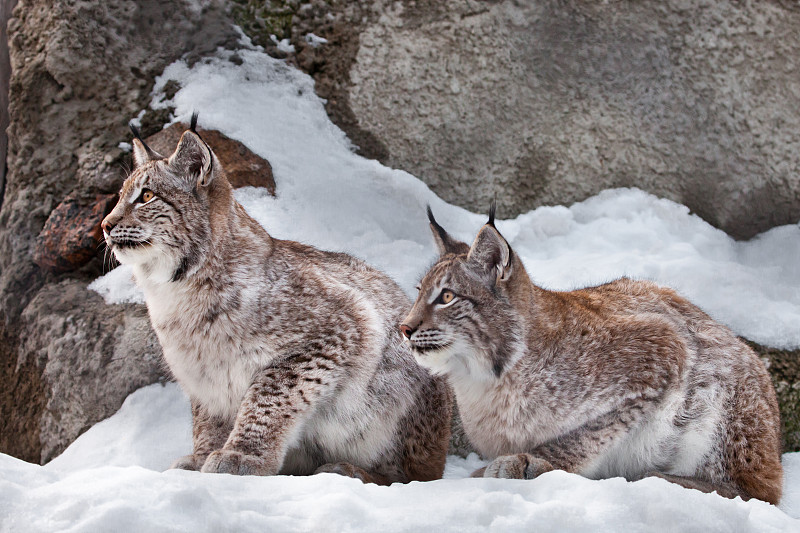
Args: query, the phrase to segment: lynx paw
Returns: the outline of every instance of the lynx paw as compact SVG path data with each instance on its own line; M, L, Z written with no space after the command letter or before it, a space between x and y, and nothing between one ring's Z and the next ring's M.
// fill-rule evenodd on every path
M336 463L330 463L320 466L313 474L328 473L333 473L358 479L366 483L372 482L372 478L366 471L361 468L346 462L340 462Z
M507 455L498 457L491 462L485 469L482 477L493 478L518 479L533 479L546 472L554 470L552 464L545 460L537 458L529 454L521 453L523 454Z
M173 462L169 469L177 469L197 471L202 467L203 461L198 459L194 454L190 454L179 458Z
M276 473L269 466L266 460L260 457L245 454L235 451L222 449L214 452L209 455L202 468L202 472L207 473L225 473L237 475L271 475Z

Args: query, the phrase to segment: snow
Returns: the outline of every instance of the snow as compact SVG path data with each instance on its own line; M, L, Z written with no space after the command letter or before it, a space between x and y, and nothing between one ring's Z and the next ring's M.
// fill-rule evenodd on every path
M547 473L533 481L480 479L463 479L484 463L473 454L469 458L449 457L444 480L382 487L331 474L308 477L243 477L162 470L175 458L191 451L190 404L176 384L154 384L131 394L118 413L85 432L61 455L43 468L0 454L0 531L286 531L524 531L583 532L606 531L756 532L800 531L800 492L789 487L800 487L800 453L784 455L788 486L780 509L759 501L731 500L687 489L653 478L631 483L620 478L593 481L560 471Z
M285 531L419 530L450 531L800 531L800 453L785 454L786 488L780 509L758 501L731 500L682 488L659 479L593 481L562 472L550 472L533 481L468 479L469 473L484 464L477 456L449 458L444 480L380 487L329 474L310 477L240 477L163 470L176 458L191 451L190 405L176 385L151 385L132 394L117 414L91 428L57 458L43 468L0 454L0 531ZM270 161L278 188L275 199L259 188L237 190L237 198L271 234L353 254L387 271L413 297L415 283L435 257L424 209L429 203L441 224L457 237L469 242L487 218L444 203L413 175L358 157L344 134L329 121L309 77L254 49L236 51L243 62L239 67L227 59L233 52L219 51L216 57L189 65L180 61L168 67L158 80L152 106L175 105L177 118L187 121L193 110L200 111L200 126L220 130ZM800 347L800 229L797 225L775 228L748 242L735 242L681 206L634 189L618 189L571 206L544 207L497 224L536 281L549 288L566 289L607 281L622 275L651 279L675 288L743 336L774 347ZM127 269L119 267L91 284L109 302L142 301ZM170 78L183 87L169 103L161 91Z
M306 42L310 44L312 48L316 48L321 45L327 44L328 40L322 37L318 36L313 33L307 33L304 38Z
M290 43L290 39L286 38L280 40L274 35L270 35L271 40L277 45L277 49L285 53L295 53L295 47Z

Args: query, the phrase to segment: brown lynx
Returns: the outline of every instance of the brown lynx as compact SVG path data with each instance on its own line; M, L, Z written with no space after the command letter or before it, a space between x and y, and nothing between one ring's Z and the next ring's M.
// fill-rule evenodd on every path
M600 286L568 292L548 291L532 283L521 261L494 226L494 210L471 246L456 241L428 214L441 256L420 283L418 298L401 327L419 363L450 379L468 438L491 463L475 475L529 479L556 468L594 478L621 476L633 480L654 474L685 486L730 497L756 498L777 504L781 496L780 423L775 393L762 361L730 331L673 291L648 282L620 279Z
M390 278L347 254L324 252L296 242L274 239L234 200L230 184L214 153L196 132L193 126L184 133L174 153L166 159L150 149L137 137L133 142L135 168L122 187L118 204L102 224L106 240L120 262L132 265L136 282L144 291L151 320L172 373L191 400L193 419L193 453L177 461L172 467L213 472L263 475L335 472L382 484L441 478L448 444L451 404L446 384L417 365L396 328L409 300Z

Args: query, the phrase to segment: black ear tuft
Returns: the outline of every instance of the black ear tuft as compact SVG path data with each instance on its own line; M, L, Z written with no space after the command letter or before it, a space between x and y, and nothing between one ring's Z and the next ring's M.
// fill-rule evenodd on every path
M426 207L427 211L427 215L430 223L432 227L436 232L443 243L447 243L451 240L445 229L436 221L431 208L429 204Z
M139 139L144 145L144 142L141 136L140 132L131 120L128 125L133 135L136 139Z
M429 204L427 204L426 207L427 214L430 224L431 224L438 230L436 231L440 233L440 236L444 230L436 221L431 208Z
M199 113L198 111L194 111L191 117L190 126L190 130L195 133L197 133L196 129Z
M133 157L134 165L137 166L144 164L149 161L160 159L164 158L148 146L142 138L139 129L130 121L129 127L134 137L133 148ZM136 140L142 146L139 149Z
M438 224L433 215L433 214L429 204L427 207L427 213L431 228L434 234L434 240L441 255L452 253L453 254L466 254L469 250L469 246L465 243L463 243L452 238L442 226Z
M495 227L495 223L496 203L496 199L493 199L490 205L489 214L489 219L487 223L489 225L493 227Z

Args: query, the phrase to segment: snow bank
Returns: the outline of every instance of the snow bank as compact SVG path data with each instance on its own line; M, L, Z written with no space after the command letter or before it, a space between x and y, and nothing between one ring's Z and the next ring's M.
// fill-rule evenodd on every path
M87 431L61 456L43 468L0 455L0 530L51 531L266 531L432 530L437 531L800 531L800 454L785 454L786 490L780 509L758 501L744 502L688 490L659 479L591 481L562 472L551 472L533 481L463 479L483 463L475 456L449 459L445 480L380 487L333 475L306 477L238 477L160 470L191 449L189 404L175 385L154 385L132 394L118 414ZM303 241L323 248L350 252L389 272L412 296L415 283L435 256L423 208L429 202L441 223L459 238L469 241L486 218L444 203L412 175L357 157L343 133L330 123L308 77L255 50L240 50L241 67L228 61L229 51L190 67L182 62L172 64L158 81L154 105L166 105L159 92L170 78L183 86L172 102L182 120L198 109L202 127L219 129L272 162L279 198L254 188L237 191L237 199L275 236ZM498 224L537 281L548 288L566 289L602 282L625 274L670 284L740 334L764 344L788 348L800 346L800 230L796 225L776 228L747 243L737 243L689 213L686 207L633 190L612 190L571 207L546 207ZM142 300L125 269L120 267L91 285L110 302Z
M619 478L594 482L565 472L550 472L533 481L478 479L462 479L484 463L476 457L449 457L445 480L381 487L331 474L308 477L242 477L179 471L158 472L177 457L191 451L189 403L175 384L155 385L141 389L130 396L117 414L88 430L61 456L42 468L0 454L0 531L184 531L188 532L247 531L490 531L589 532L604 531L759 532L800 531L800 497L800 454L786 454L787 491L780 509L759 501L744 502L685 489L656 478L631 483Z

